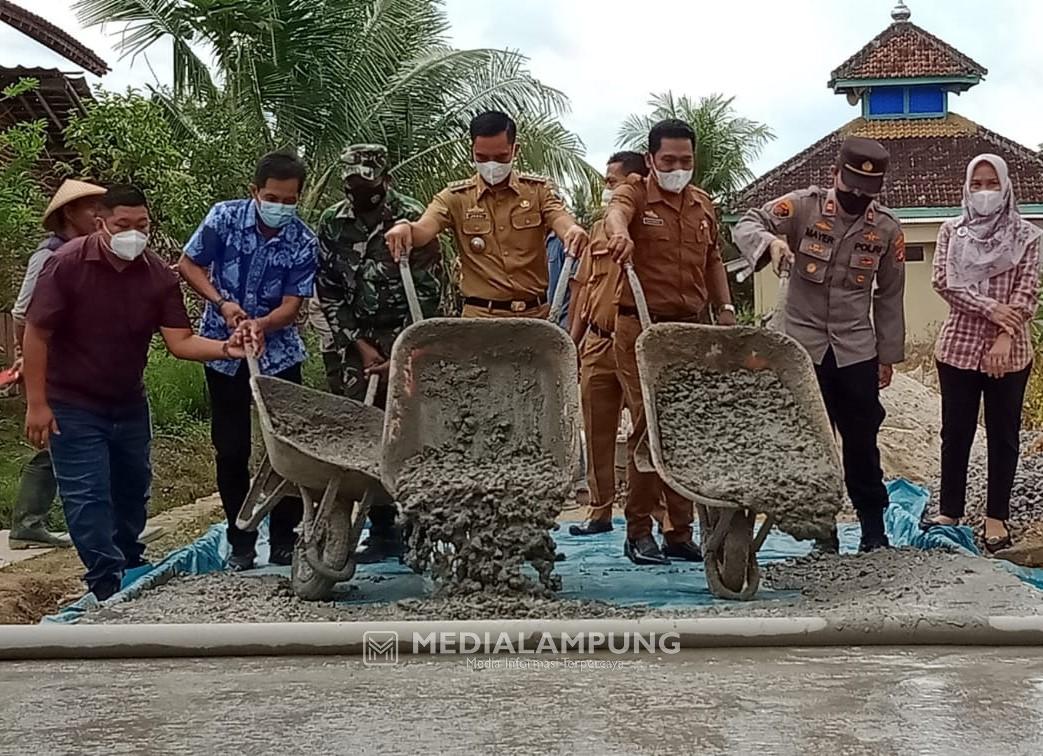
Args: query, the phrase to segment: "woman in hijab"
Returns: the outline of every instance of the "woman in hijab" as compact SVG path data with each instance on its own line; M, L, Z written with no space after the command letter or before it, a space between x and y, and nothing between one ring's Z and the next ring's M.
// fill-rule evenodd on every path
M994 553L1012 545L1008 524L1010 495L1018 464L1022 405L1033 356L1029 325L1036 311L1040 270L1040 229L1023 219L1018 212L1006 164L999 156L984 154L972 159L967 169L960 217L946 222L940 229L934 260L932 285L951 308L939 336L935 352L942 396L942 473L939 516L923 521L923 527L958 524L965 511L968 464L983 396L988 454L987 507L983 538L987 552Z

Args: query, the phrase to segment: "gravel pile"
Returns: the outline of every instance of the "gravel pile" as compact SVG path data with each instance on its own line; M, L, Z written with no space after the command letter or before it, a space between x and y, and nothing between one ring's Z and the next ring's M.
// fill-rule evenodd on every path
M690 367L673 367L664 374L657 395L660 437L667 466L682 484L709 497L738 502L758 512L773 513L781 530L801 540L828 537L843 500L842 482L809 417L777 375L768 370L709 373Z
M1043 534L1043 434L1023 431L1021 441L1022 454L1011 495L1009 524L1015 543L1030 533ZM983 547L983 532L987 494L987 458L983 455L972 455L968 472L967 503L965 516L961 523L972 528L979 547ZM929 514L937 514L939 510L940 480L935 480L930 487L932 494L928 509Z

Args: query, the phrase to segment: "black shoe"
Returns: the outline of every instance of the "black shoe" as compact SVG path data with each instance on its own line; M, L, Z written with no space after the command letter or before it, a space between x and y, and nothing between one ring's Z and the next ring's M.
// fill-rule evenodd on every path
M268 561L270 565L285 566L291 566L293 559L293 547L273 547L270 547L270 555Z
M360 550L355 553L355 564L375 564L391 559L399 559L405 554L405 544L400 536L387 537L371 535L365 542Z
M255 561L255 555L252 551L245 554L231 554L228 558L228 570L232 572L240 572L253 569Z
M120 580L104 580L96 583L92 586L90 586L91 592L99 602L105 601L120 591L121 584Z
M866 554L879 549L885 549L890 548L889 540L885 534L871 534L869 535L863 535L860 542L859 551L860 554Z
M607 522L594 520L589 520L580 525L571 525L568 532L573 536L590 536L609 532L613 531L613 526L611 522Z
M703 557L699 548L692 541L686 543L676 544L667 544L663 550L663 553L665 557L691 562L703 562Z
M663 554L657 542L650 535L634 541L627 540L624 547L624 553L635 565L670 565L669 561Z

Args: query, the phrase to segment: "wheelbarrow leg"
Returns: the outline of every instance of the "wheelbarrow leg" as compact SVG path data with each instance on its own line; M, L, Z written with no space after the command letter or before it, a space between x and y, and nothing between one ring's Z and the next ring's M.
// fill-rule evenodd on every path
M293 492L293 486L276 473L265 454L260 468L251 482L250 488L236 519L236 525L241 529L249 531L255 531L260 523L283 498Z
M760 573L756 558L757 549L763 542L771 525L770 518L762 527L756 538L752 537L755 514L746 510L712 507L697 504L700 518L704 544L704 558L708 587L715 596L735 600L750 600L759 589Z

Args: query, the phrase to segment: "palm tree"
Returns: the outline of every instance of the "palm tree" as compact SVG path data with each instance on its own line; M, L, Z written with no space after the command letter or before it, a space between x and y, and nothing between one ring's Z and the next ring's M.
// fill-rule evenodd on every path
M172 97L156 91L176 121L181 102L216 102L229 109L229 117L251 123L267 147L291 147L303 154L315 178L304 204L318 206L336 173L338 155L349 143L374 142L387 144L400 188L425 199L450 180L471 172L466 125L476 112L495 108L516 115L522 135L521 166L566 181L586 179L591 168L582 160L583 144L561 126L559 118L569 110L566 96L535 79L525 68L525 59L517 52L482 49L457 51L446 44L448 23L440 0L80 0L74 5L84 26L119 23L118 45L123 55L139 55L161 40L173 44L174 76Z
M669 118L677 118L691 125L697 136L696 165L693 181L720 203L725 203L754 178L750 165L760 154L767 143L776 137L768 126L735 114L733 107L734 99L720 94L711 94L696 101L686 96L675 97L671 91L653 95L649 102L653 112L646 115L633 114L627 117L619 130L618 141L619 147L641 151L647 150L648 132L656 122Z

